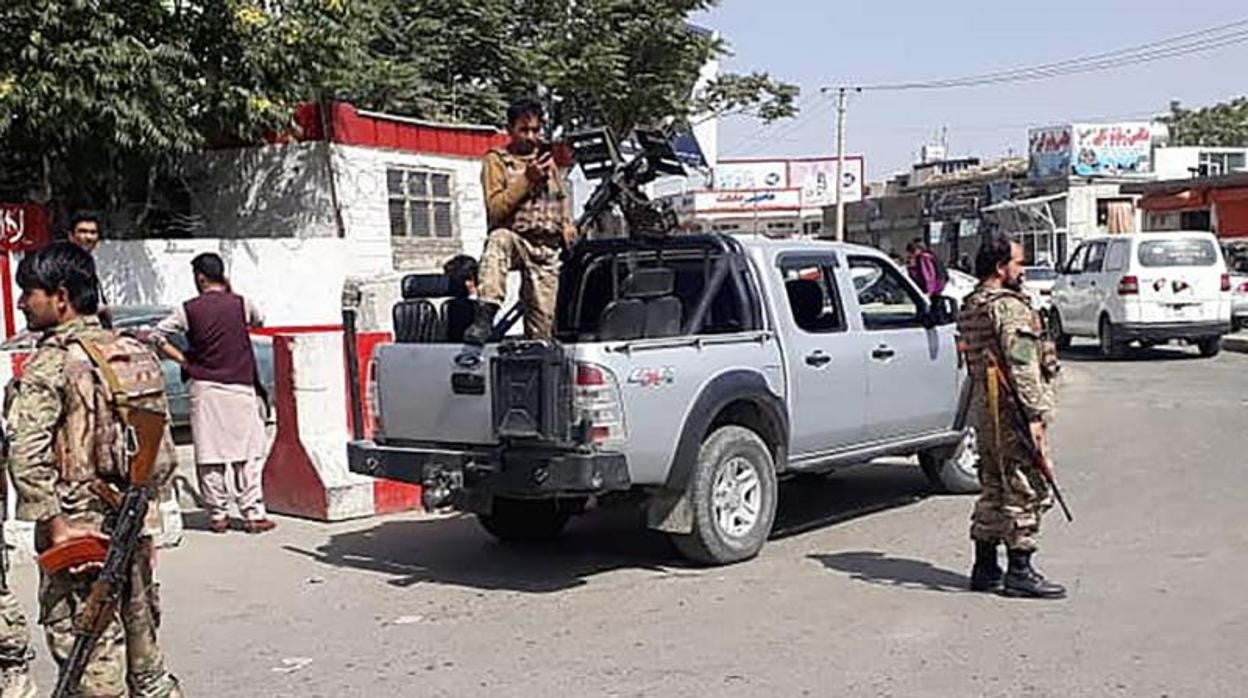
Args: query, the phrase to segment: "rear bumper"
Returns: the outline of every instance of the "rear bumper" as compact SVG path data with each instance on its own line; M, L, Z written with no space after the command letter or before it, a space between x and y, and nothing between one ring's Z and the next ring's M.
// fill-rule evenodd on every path
M624 454L609 452L575 452L534 448L456 449L382 445L369 440L348 443L348 463L351 471L359 474L419 484L427 488L426 506L445 504L448 500L461 508L472 508L465 504L468 494L472 500L491 495L535 497L602 493L628 489L632 486Z
M1230 322L1183 322L1179 323L1130 323L1114 326L1114 334L1123 341L1138 340L1165 341L1175 339L1198 339L1221 336L1231 332Z

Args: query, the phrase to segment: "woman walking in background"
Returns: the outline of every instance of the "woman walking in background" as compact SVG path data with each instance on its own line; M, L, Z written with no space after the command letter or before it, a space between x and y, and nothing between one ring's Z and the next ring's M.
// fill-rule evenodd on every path
M235 499L247 533L263 533L276 527L267 517L260 484L267 443L256 390L257 369L248 329L262 325L262 316L254 305L231 290L220 255L205 252L195 257L191 265L199 295L183 304L157 326L156 338L161 352L183 366L190 379L191 429L199 488L209 511L211 531L222 533L229 529L228 507ZM169 342L170 335L185 333L189 347L185 354Z

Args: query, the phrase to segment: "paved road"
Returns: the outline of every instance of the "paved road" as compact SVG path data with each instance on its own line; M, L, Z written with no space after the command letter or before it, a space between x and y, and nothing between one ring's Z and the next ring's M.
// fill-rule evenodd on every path
M689 696L1239 696L1247 683L1248 609L1242 589L1248 570L1243 474L1248 443L1248 356L1229 353L1209 362L1183 350L1156 350L1136 360L1105 364L1078 347L1068 360L1057 439L1058 461L1078 521L1072 526L1050 516L1040 567L1072 588L1069 601L1013 600L963 591L970 554L966 534L970 498L929 496L917 468L903 464L872 465L784 489L779 535L756 561L725 569L692 569L681 564L662 537L641 531L635 511L604 512L575 522L562 546L524 552L494 543L470 519L405 516L328 526L283 519L277 532L260 538L191 532L182 546L162 556L168 653L194 696ZM27 566L16 575L23 599L34 597L33 573ZM46 687L50 669L41 654L40 673Z

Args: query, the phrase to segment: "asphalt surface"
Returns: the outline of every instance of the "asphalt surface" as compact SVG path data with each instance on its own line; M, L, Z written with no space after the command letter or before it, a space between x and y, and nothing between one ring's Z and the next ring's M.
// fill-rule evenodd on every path
M203 533L203 516L189 513L184 544L161 555L167 654L192 696L1003 696L1243 696L1248 689L1248 610L1243 589L1248 576L1248 531L1243 473L1248 451L1248 356L1230 353L1204 361L1191 350L1163 348L1115 364L1095 361L1090 345L1068 354L1054 439L1060 475L1077 520L1069 526L1055 512L1047 518L1038 566L1072 591L1067 601L1018 600L964 591L971 555L966 529L972 498L930 496L920 471L907 463L876 464L784 487L777 535L755 561L726 568L700 569L684 565L662 536L645 531L635 510L597 512L574 522L562 544L533 550L496 544L469 518L408 515L331 525L280 518L279 530L261 537ZM16 571L17 592L33 607L35 578L28 564ZM37 674L45 691L51 684L51 667L41 643Z

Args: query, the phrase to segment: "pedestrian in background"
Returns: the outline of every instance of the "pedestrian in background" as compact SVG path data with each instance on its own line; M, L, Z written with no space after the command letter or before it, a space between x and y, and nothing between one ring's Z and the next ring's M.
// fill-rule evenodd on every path
M157 326L157 346L166 355L183 366L190 379L191 425L195 461L200 490L209 512L211 531L223 534L229 527L228 509L232 499L236 502L247 533L263 533L276 527L267 517L262 494L262 472L266 449L266 438L256 386L258 373L248 329L261 326L264 318L254 304L232 292L220 255L204 252L193 259L191 265L199 295L183 304ZM185 354L168 341L170 336L184 332L189 346Z
M948 279L948 273L932 251L916 239L907 245L906 249L907 257L907 266L910 276L929 297L934 297L942 292Z
M95 212L79 210L71 217L66 236L67 241L86 251L95 260L94 254L102 237L103 226L101 216ZM97 268L97 288L98 308L97 317L105 329L112 327L112 317Z

